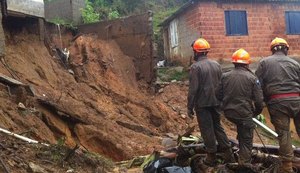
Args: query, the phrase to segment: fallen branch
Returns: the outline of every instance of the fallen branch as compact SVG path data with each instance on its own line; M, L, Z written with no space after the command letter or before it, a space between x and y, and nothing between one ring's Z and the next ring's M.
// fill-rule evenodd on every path
M17 134L9 131L2 128L0 128L0 132L2 132L9 135L19 139L25 141L29 143L37 144L41 144L47 146L49 146L49 144L42 143L38 141L34 140L31 139Z

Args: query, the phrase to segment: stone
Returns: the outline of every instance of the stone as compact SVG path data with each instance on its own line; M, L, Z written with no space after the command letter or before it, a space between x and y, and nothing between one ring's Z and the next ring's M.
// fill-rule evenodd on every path
M163 93L164 89L162 88L160 88L158 92L159 93Z
M30 171L33 173L48 173L45 169L40 166L35 164L31 162L29 164Z
M23 111L26 110L27 110L27 109L23 103L19 102L18 105L18 109L23 110Z
M68 69L68 72L73 75L75 75L74 71L72 69Z
M74 169L70 169L65 172L67 173L74 173L75 172Z
M188 117L184 114L179 115L182 117L180 118L186 119Z
M166 147L164 148L170 148L178 146L177 145L177 141L170 138L163 138L162 141L162 146Z

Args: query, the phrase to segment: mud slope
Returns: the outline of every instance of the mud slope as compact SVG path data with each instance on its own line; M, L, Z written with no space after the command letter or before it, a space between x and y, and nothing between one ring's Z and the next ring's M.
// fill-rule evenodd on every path
M132 58L124 55L115 42L105 42L92 35L81 36L71 43L69 48L71 53L70 60L70 68L74 71L74 75L70 74L64 67L59 59L51 56L46 48L37 35L29 28L24 27L17 29L6 29L7 53L5 59L7 66L0 64L0 73L7 75L33 87L36 95L35 97L31 97L23 90L11 95L6 85L0 83L0 126L18 133L22 133L29 137L50 143L54 143L63 138L68 146L73 146L77 143L88 150L102 154L116 160L128 159L136 155L142 155L151 152L154 147L159 147L160 137L165 133L172 132L176 134L186 127L185 121L175 112L161 100L156 99L141 88L135 77L135 71ZM18 110L17 106L20 101L30 110Z

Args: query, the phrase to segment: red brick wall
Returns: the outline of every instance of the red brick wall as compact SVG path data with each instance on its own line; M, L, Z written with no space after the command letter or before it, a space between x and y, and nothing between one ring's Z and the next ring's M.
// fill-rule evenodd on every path
M286 35L285 20L285 11L300 11L300 3L249 3L227 3L205 2L199 2L178 17L179 23L178 29L179 41L178 54L173 56L177 60L182 62L187 65L192 54L190 45L192 41L201 35L211 44L211 51L208 56L216 59L223 58L229 59L234 51L240 48L246 49L252 57L262 57L270 55L269 46L271 40L277 36L286 39L290 45L290 50L289 54L293 56L300 56L300 35ZM225 18L224 13L225 10L246 10L247 14L248 31L248 35L242 36L226 36ZM171 52L172 57L172 49Z

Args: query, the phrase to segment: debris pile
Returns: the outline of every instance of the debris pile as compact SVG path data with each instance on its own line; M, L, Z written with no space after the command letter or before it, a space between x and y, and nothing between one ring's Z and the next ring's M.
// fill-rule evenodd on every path
M163 101L149 93L149 86L136 79L136 73L132 58L124 55L117 44L113 41L104 41L93 35L82 35L75 38L66 49L70 51L68 62L68 70L59 57L51 56L48 50L39 39L39 36L29 31L34 30L33 26L21 22L6 30L7 54L5 58L6 66L0 65L0 74L14 80L4 80L0 80L0 127L18 134L26 133L27 137L46 143L54 144L61 138L65 138L65 145L73 148L77 144L92 152L100 153L117 161L131 158L136 155L141 155L151 152L155 148L160 148L161 135L168 132L175 134L186 128L186 121L179 116L172 108L166 105ZM70 68L74 73L69 73Z
M135 166L140 166L144 173L157 173L161 172L168 173L202 173L206 172L231 173L242 173L246 172L251 173L262 173L260 172L271 173L278 172L279 168L282 163L278 155L278 146L254 144L251 164L247 164L241 165L237 163L238 157L238 144L235 140L231 140L232 147L236 162L230 163L225 163L224 157L225 158L224 154L219 150L217 154L218 160L217 158L218 163L213 167L208 166L204 162L206 155L206 149L201 137L194 136L189 133L195 129L190 127L184 135L179 136L177 140L170 141L170 138L164 143L166 147L164 151L155 151L150 155L142 157L138 157L130 161L127 165L123 163L123 166L127 166L127 168ZM295 158L293 164L293 166L296 172L300 169L300 160L296 157L300 157L300 148L295 148ZM177 141L176 145L173 143Z
M22 141L12 136L8 136L0 132L0 149L1 153L0 162L1 160L0 168L0 172L7 173L31 172L36 173L61 172L98 172L98 173L110 171L114 166L113 162L97 155L78 148L70 149L64 146L63 139L56 144L50 146L46 146L41 144L30 144L26 141Z

